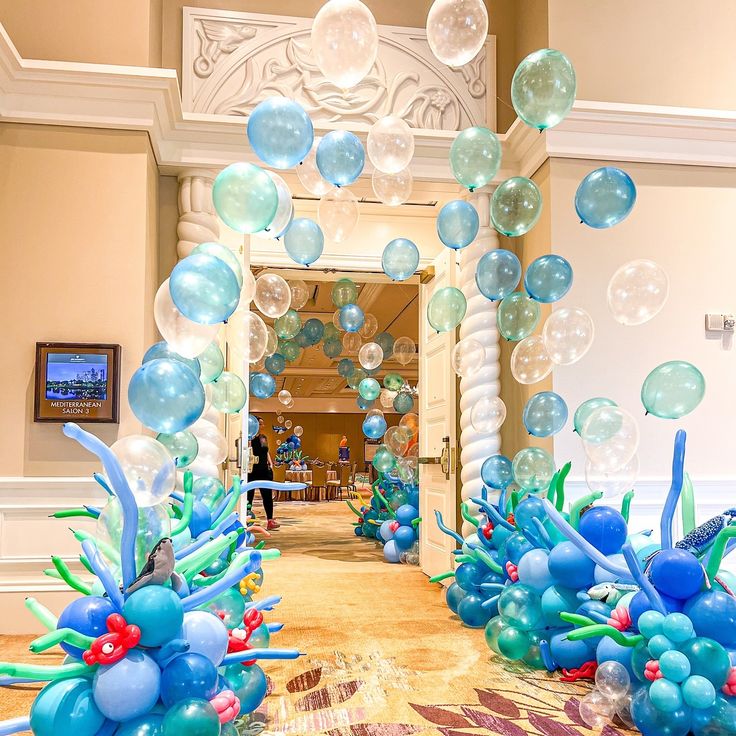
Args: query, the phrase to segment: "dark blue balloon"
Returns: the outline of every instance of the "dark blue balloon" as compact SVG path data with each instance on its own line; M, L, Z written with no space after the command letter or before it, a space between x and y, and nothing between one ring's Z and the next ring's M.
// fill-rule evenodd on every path
M499 490L506 488L513 480L512 463L510 459L500 454L496 454L486 459L481 468L481 477L484 483L491 488Z
M705 575L701 564L697 558L688 551L676 548L659 551L653 559L649 571L650 579L657 590L665 595L682 600L686 600L700 591L704 583Z
M73 600L64 608L57 622L57 629L70 628L82 634L96 638L108 633L106 622L108 616L117 612L109 598L98 596L84 596ZM60 646L69 655L81 659L83 652L81 648L62 642Z
M461 249L473 242L479 232L479 217L477 212L471 204L463 200L453 200L444 205L438 214L436 226L439 239L445 245L455 250Z
M467 592L474 592L478 590L478 587L482 582L487 570L484 565L471 562L460 564L455 571L455 581L457 585Z
M556 302L564 296L572 286L573 272L571 265L565 258L552 254L547 254L536 259L528 266L524 280L524 285L529 296L539 302L546 303Z
M625 519L617 510L607 506L597 506L588 510L581 516L579 524L579 532L584 538L605 555L618 553L626 540L628 531Z
M365 161L365 153L362 143L353 133L346 131L331 131L322 138L317 148L316 155L316 161L317 167L324 179L336 186L348 186L358 179L364 167Z
M265 367L268 372L274 376L280 375L286 367L286 359L279 353L274 353L266 358L265 363Z
M479 290L485 297L493 301L502 299L514 292L520 281L522 269L518 257L510 251L502 249L495 249L484 254L477 263L475 275L475 280Z
M458 615L465 625L474 628L481 628L485 626L493 615L492 609L484 609L482 606L485 600L482 596L472 593L470 593L461 600L458 606Z
M273 376L268 373L257 372L250 374L250 392L255 398L264 399L270 398L274 394L276 385Z
M209 529L212 523L211 513L208 507L202 501L194 501L191 520L190 519L189 529L193 539L203 532Z
M632 698L630 709L632 719L639 730L648 736L685 736L689 733L692 720L692 711L687 705L674 711L662 712L653 705L648 693L648 688L644 687L637 691Z
M285 97L270 97L258 104L250 113L248 118L247 133L250 144L258 157L265 163L274 168L281 169L288 169L297 165L306 158L312 146L314 138L313 125L306 111L296 102Z
M207 658L200 654L192 653L184 653L174 658L163 670L161 676L161 698L167 709L178 701L193 698L208 700L215 696L218 674L215 665Z
M684 608L684 613L690 618L698 636L707 637L712 639L727 647L736 647L736 599L722 591L710 590L701 593L687 602Z
M355 527L354 528L354 532L356 536L363 536L363 531L361 526L357 526Z
M609 228L619 223L631 212L636 200L636 188L632 179L626 172L615 167L602 167L591 172L582 180L575 194L575 209L581 221L591 227L598 229Z

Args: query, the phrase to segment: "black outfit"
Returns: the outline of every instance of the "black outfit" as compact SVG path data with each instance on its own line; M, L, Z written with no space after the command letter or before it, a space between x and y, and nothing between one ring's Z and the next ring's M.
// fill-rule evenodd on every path
M252 452L256 459L252 470L248 475L248 481L267 480L273 481L273 472L268 463L268 445L266 436L262 434L258 434L252 439L251 444ZM273 518L273 491L269 489L265 489L261 488L260 491L266 516L269 521ZM248 491L248 503L252 506L255 495L255 489Z

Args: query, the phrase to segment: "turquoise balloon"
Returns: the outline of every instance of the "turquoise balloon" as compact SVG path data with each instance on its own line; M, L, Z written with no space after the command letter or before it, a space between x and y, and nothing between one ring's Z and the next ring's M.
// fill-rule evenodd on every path
M454 287L443 287L433 294L427 307L427 315L430 325L438 332L446 332L453 329L460 324L466 313L467 305L465 297L461 291Z
M396 466L396 458L385 445L380 445L376 451L372 463L375 469L383 473L389 473Z
M503 249L495 249L484 254L477 263L475 275L476 283L480 292L487 298L493 301L502 299L511 294L520 282L522 270L520 261L514 253Z
M384 249L382 256L382 268L385 274L394 281L402 281L411 277L416 271L419 264L420 256L418 248L412 241L405 238L396 238L388 243Z
M506 236L517 237L529 232L537 222L540 216L542 208L542 196L540 191L533 181L524 177L513 177L501 183L495 190L492 196L490 213L492 222L497 231Z
M304 334L309 340L311 344L317 344L323 337L325 330L325 326L323 322L316 318L310 318L305 323L303 329Z
M122 724L118 728L114 733L117 736L162 736L163 732L163 722L164 716L156 714L148 714Z
M438 215L436 223L437 234L443 244L455 250L461 249L473 242L479 232L479 217L475 208L469 203L463 200L452 200L444 205Z
M516 454L512 462L512 469L514 480L521 489L534 493L547 489L555 472L555 466L554 459L549 452L541 448L535 447L529 447L521 450Z
M527 432L531 435L537 437L548 437L558 433L566 424L568 417L568 409L566 403L559 394L551 391L544 391L533 395L527 402L523 410L522 419Z
M504 588L498 602L498 610L500 615L505 623L516 628L521 631L529 631L536 628L541 624L543 611L540 597L538 593L528 586L519 583Z
M660 679L655 681L650 685L649 692L649 696L653 706L658 710L665 713L669 713L677 710L683 706L683 695L680 686L666 679Z
M555 126L564 119L571 109L575 100L576 88L576 76L572 65L564 53L551 49L540 49L524 58L517 68L512 79L511 88L512 104L517 114L527 125L542 130Z
M193 371L195 375L199 377L201 372L201 366L197 358L192 359L186 358L171 350L165 341L160 341L151 346L144 355L142 362L144 364L154 359L163 358L177 360L185 364Z
M215 324L226 321L237 307L240 296L240 288L236 276L227 264L217 257L204 254L194 254L178 262L172 271L169 282L170 295L177 309L186 317L192 321L201 324Z
M216 242L206 242L198 245L191 251L190 255L199 254L204 254L213 256L218 258L228 265L235 275L239 285L242 289L243 281L243 272L241 263L235 254L226 246Z
M602 167L591 172L582 180L577 189L574 202L577 215L584 224L596 229L604 229L616 225L628 216L635 203L637 194L633 179L624 171L614 167Z
M358 296L358 290L356 285L350 278L340 278L333 286L331 292L331 296L333 303L338 309L349 304L354 304ZM333 325L328 324L326 329L329 330L331 328L336 331L338 329ZM336 332L334 336L338 336Z
M501 655L511 660L518 660L525 657L531 645L531 640L528 632L519 629L513 626L507 626L500 631L495 643Z
M681 686L683 698L686 704L692 708L699 709L705 709L710 708L716 703L716 691L712 683L704 677L697 675L693 675L685 680Z
M338 364L338 374L344 378L348 378L355 370L355 364L351 359L347 358L343 358Z
M256 233L268 227L274 218L278 205L278 193L274 182L262 168L249 163L240 162L229 165L219 173L213 184L212 197L216 212L226 225L240 233Z
M211 402L213 407L219 412L229 414L238 413L244 406L247 399L247 390L241 378L235 374L230 372L224 371L211 385Z
M250 374L250 392L255 398L262 399L270 398L274 394L276 385L273 376L267 373L256 372Z
M141 423L157 433L173 434L186 429L200 417L204 408L205 400L204 388L195 374L185 365L177 360L165 359L155 359L146 363L135 371L131 379L128 389L128 400L131 410Z
M312 122L303 107L293 100L283 97L270 97L259 103L250 113L248 119L247 134L250 145L260 160L272 167L278 169L288 169L297 165L307 157L314 140L314 132Z
M374 340L382 349L385 361L392 356L395 339L389 332L382 332L375 336Z
M220 726L218 714L213 706L207 700L193 699L187 699L174 704L165 714L163 723L162 736L220 736Z
M198 477L193 484L193 493L196 500L201 502L209 508L212 508L223 500L225 496L225 491L224 486L219 479L212 477Z
M75 677L52 682L42 689L33 702L30 712L30 724L34 736L95 736L106 720L93 700L91 679L84 677Z
M541 310L537 302L521 292L514 292L501 301L497 309L497 325L500 333L507 341L519 341L531 335L539 322Z
M616 403L610 399L603 397L596 397L584 401L576 410L573 419L574 431L579 434L586 421L593 411L603 406L616 406Z
M247 429L248 439L250 440L258 434L259 428L259 423L257 417L249 413L247 425Z
M293 261L299 264L308 266L318 260L324 250L324 236L322 230L318 224L309 218L295 218L283 238L286 251Z
M223 620L228 629L232 629L241 625L246 606L245 600L238 590L234 588L227 588L226 590L203 607L208 610Z
M681 652L677 650L670 650L663 653L659 659L660 670L665 678L674 682L679 683L683 682L691 674L691 666L687 657Z
M537 258L528 266L524 280L524 286L528 294L537 301L544 303L553 303L565 296L572 286L573 276L573 271L569 262L561 256L549 254Z
M283 355L277 352L266 358L264 365L267 371L274 376L280 375L286 367L286 361Z
M393 399L393 407L395 411L400 414L406 414L412 410L414 406L414 400L410 394L401 392Z
M326 356L330 358L335 358L339 356L342 351L342 343L340 339L332 338L325 341L323 347L323 351Z
M167 450L174 461L177 468L184 468L191 464L196 458L198 453L198 442L196 437L189 431L181 431L171 434L159 433L156 438Z
M239 698L241 704L240 715L245 715L254 711L258 708L266 696L268 684L265 674L258 665L243 667L238 664L226 667L224 677L232 685L234 694Z
M348 186L358 179L364 167L365 161L365 153L362 143L353 133L346 131L331 131L322 138L317 148L316 155L316 165L323 178L335 186Z
M197 358L200 364L201 372L200 379L203 384L210 383L218 378L224 369L224 357L218 344L213 341L208 346Z
M274 322L274 330L279 338L284 339L290 339L296 337L300 331L302 326L301 319L298 313L293 309L289 309L285 314L277 318Z
M362 309L357 304L349 304L341 307L339 314L339 319L341 327L347 332L358 332L365 322L365 317Z
M128 624L136 624L141 630L140 644L144 647L153 647L160 646L169 640L175 638L181 629L184 613L181 602L178 596L172 589L157 585L148 585L131 593L123 605L123 615Z
M646 377L641 390L641 400L647 412L660 418L671 419L677 419L690 413L698 406L704 397L705 389L705 380L701 372L693 365L685 361L669 361L658 366Z
M451 169L454 177L461 185L472 191L491 182L496 175L500 166L502 155L501 145L496 135L488 128L477 126L465 129L458 134L452 144L449 155Z
M380 395L381 389L379 382L373 378L369 377L362 379L358 387L359 394L366 400L375 400Z

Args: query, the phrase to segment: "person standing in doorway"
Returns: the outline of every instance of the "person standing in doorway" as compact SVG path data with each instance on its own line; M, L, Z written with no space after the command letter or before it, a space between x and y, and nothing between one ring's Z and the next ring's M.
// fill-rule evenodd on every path
M251 441L251 447L254 459L252 470L248 474L248 481L273 480L273 464L269 450L267 436L262 432L264 423L262 417L258 417L259 431ZM273 530L278 529L280 525L273 517L274 511L273 493L271 489L259 488L267 520L267 530ZM248 505L252 507L256 489L248 490Z

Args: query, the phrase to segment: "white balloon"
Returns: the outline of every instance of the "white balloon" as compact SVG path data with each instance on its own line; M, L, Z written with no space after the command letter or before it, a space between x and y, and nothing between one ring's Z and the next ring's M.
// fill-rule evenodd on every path
M586 461L585 472L586 484L591 491L601 491L604 497L615 497L632 490L639 473L639 457L635 455L624 467L611 471L601 470L589 460Z
M316 165L316 149L322 137L315 137L312 147L307 156L296 168L297 175L301 183L308 192L320 197L331 189L332 185L323 178Z
M485 43L488 31L488 14L483 0L435 0L429 11L427 22L427 40L432 52L439 61L451 67L459 67L472 61Z
M267 326L263 320L258 314L247 309L238 308L228 320L227 327L231 343L241 346L244 362L255 363L263 358L265 354L269 338Z
M275 318L280 317L288 311L291 303L291 291L288 284L281 276L271 273L266 273L259 276L256 280L256 286L253 301L261 313L268 317Z
M358 199L348 188L335 187L322 196L318 205L318 221L326 238L337 243L344 242L351 234L359 220L359 214Z
M408 167L395 174L388 174L375 169L372 175L372 188L377 199L388 206L398 206L406 202L410 199L413 188L413 177Z
M562 308L552 312L546 321L543 329L542 336L545 348L552 362L559 365L570 365L581 359L589 350L593 342L595 331L593 321L589 314L584 310L579 308Z
M361 346L362 342L360 335L355 332L345 332L342 338L343 349L349 354L357 354Z
M498 397L486 397L484 396L474 403L471 412L470 418L472 426L479 432L486 434L490 434L498 431L506 419L507 411L504 402Z
M399 116L388 115L375 122L369 131L367 138L367 154L376 169L387 174L397 174L403 170L410 164L414 151L414 138L410 126Z
M466 337L457 342L452 351L451 356L451 365L454 371L458 376L467 377L477 372L483 365L485 361L485 348L480 342L470 337Z
M659 313L667 301L669 289L669 280L665 271L655 262L648 260L635 260L622 265L613 275L608 285L607 294L608 307L616 320L624 325L631 326L643 324L651 319Z
M541 381L551 373L553 364L546 350L541 335L532 335L518 342L512 353L510 363L512 375L521 384L532 384Z
M602 406L593 411L583 424L580 434L586 456L592 465L600 472L611 473L621 470L633 459L638 449L639 441L639 429L635 419L630 413L618 406Z
M376 334L378 327L378 319L371 313L365 313L363 326L360 328L359 333L363 338L369 338Z
M416 355L416 346L413 340L405 335L397 339L394 343L392 351L393 357L402 365L407 365L412 362L412 361Z
M212 442L203 438L198 441L200 450L196 460L216 465L223 462L227 456L227 448Z
M278 203L276 213L270 224L262 231L255 233L258 236L272 239L276 239L284 235L290 224L293 219L294 214L294 210L291 191L282 177L274 172L266 169L266 172L271 178L275 184L278 196Z
M195 479L201 477L218 477L220 473L220 467L215 463L197 458L187 469L191 471Z
M310 293L309 288L303 280L297 280L288 281L291 292L291 308L298 310L304 307L309 299Z
M368 370L374 369L381 365L384 355L383 350L380 345L374 342L369 342L361 346L358 353L358 358L362 367Z

